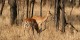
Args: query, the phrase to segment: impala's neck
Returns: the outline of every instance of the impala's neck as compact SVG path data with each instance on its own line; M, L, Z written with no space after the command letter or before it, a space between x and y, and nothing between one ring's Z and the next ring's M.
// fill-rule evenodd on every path
M47 20L50 15L49 16L49 12L45 18L44 16L43 22Z

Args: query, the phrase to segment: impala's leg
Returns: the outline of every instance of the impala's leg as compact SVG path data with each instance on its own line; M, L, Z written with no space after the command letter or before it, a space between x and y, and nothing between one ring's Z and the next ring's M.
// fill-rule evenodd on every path
M45 23L44 26L45 28L41 31L43 31L46 29L46 25L47 21L46 23L47 20L43 22Z
M43 30L41 25L41 28L38 30L41 32L45 30L46 28L46 20L45 22L45 26L44 24L45 28Z
M25 22L24 23L23 21L22 26L25 27Z
M32 32L33 30L33 36L34 34L34 22L31 22Z
M40 31L41 33L43 28L42 27L42 22L39 27Z
M32 26L32 29L34 35L34 26Z
M41 26L42 29L42 22L40 26Z
M41 24L37 24L39 25L39 30L41 26Z
M40 35L40 31L37 23L34 23L34 26L36 27L34 27L38 34L39 33Z
M24 29L24 34L25 36L26 28L26 22L23 22L22 25Z
M45 22L45 30L46 28L46 20Z
M43 23L39 24L39 32L42 32L43 31L42 26L42 24Z

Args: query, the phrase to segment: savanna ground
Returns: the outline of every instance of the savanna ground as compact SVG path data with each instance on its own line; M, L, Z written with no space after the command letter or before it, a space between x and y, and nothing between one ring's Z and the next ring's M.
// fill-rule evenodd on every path
M54 25L54 21L52 20L50 20L50 18L46 20L48 20L50 21L46 23L47 29L44 31L40 33L42 34L38 35L35 30L35 34L33 35L31 30L29 30L29 31L22 26L14 26L16 25L11 26L8 24L10 24L9 20L10 21L9 17L10 19L9 15L10 13L9 8L10 8L8 4L7 5L7 1L6 4L4 8L3 14L4 15L0 17L0 40L80 40L80 32L76 32L75 29L73 34L71 34L69 26L71 25L66 26L66 31L67 32L63 33L60 31L56 31L56 27ZM70 13L71 9L70 7L66 7L66 14L67 22L70 22L71 21L75 28L79 30L80 30L80 17L79 19L80 15L80 8L74 8L70 17ZM43 14L45 17L47 12L48 14L49 9L49 5L47 5L43 7ZM40 10L39 5L40 4L35 4L34 13L38 15L40 11L39 8ZM51 11L52 15L54 13L53 9L55 8L52 8ZM61 26L60 29L61 31ZM44 27L44 26L43 25L43 27ZM27 31L24 31L25 30Z

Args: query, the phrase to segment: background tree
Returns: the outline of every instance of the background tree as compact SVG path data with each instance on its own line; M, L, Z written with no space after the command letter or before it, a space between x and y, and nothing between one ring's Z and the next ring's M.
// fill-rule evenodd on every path
M5 2L5 0L0 0L0 5L1 3L0 7L1 5L0 11L0 15L2 15L3 10Z
M65 12L65 0L62 0L62 16L61 14L62 18L61 16L62 20L61 24L62 22L62 32L65 32L65 27L67 24L66 23Z
M30 19L31 17L31 8L32 0L29 0L29 8L28 6L29 10L29 14L28 15Z
M22 20L20 13L20 12L21 0L16 0L17 8L17 19L16 23L17 25L21 25L21 18Z
M26 15L28 19L29 9L29 0L25 0L27 1L27 14Z
M47 5L46 4L46 1L48 0L42 0L43 2L43 6Z
M53 1L55 0L50 0L50 10L53 5Z
M26 0L27 10L26 16L27 18L31 18L31 5L32 7L31 3L32 5L32 0Z
M8 2L10 6L10 15L11 19L10 17L11 21L11 25L13 25L14 24L17 17L17 7L16 0L8 0Z
M40 5L40 15L42 18L42 0L41 0Z
M26 3L27 5L27 0L16 0L17 8L17 17L16 24L20 26L22 24L24 16L25 18L26 16L26 14L24 10L25 8ZM27 7L26 6L26 8L27 8Z
M79 7L80 5L80 0L79 1Z
M80 0L76 0L76 2L75 2L77 7L79 7L80 6L79 1L80 3Z
M32 12L31 19L33 17L34 9L35 0L32 0Z
M55 4L54 9L54 14L55 20L56 30L59 30L59 26L60 14L60 8L61 10L60 1L62 0L55 0L54 3Z

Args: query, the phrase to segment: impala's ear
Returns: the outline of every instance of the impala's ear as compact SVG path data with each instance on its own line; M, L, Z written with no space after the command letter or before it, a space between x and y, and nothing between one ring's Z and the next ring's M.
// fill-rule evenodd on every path
M51 14L50 10L49 13L52 17L54 15L52 14Z

